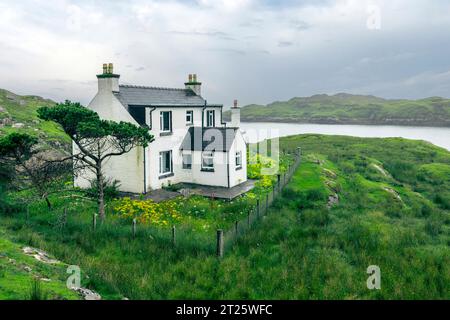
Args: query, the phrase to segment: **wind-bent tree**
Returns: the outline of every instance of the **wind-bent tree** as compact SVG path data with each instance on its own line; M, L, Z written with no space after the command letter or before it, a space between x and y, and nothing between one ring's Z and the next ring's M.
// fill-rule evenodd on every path
M127 122L118 122L100 119L97 113L84 107L80 104L67 101L52 107L43 107L38 110L38 114L41 119L55 122L61 125L63 129L71 138L77 147L72 156L74 162L74 167L78 170L89 170L95 174L97 187L97 192L98 212L101 219L105 219L104 196L104 185L105 177L102 170L104 162L108 159L115 156L120 156L129 152L134 148L140 146L147 147L153 140L153 136L149 133L148 128L139 127Z
M33 188L41 198L45 200L49 209L52 207L49 197L49 193L62 191L58 186L63 184L71 166L70 162L64 159L63 155L47 150L40 150L38 146L38 139L28 134L23 133L14 132L0 138L0 165L4 168L9 168L8 173L9 179L12 185L18 189Z

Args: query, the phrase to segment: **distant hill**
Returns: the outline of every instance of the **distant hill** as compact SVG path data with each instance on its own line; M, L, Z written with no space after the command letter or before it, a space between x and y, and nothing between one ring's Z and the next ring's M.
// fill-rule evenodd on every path
M66 150L67 151L71 149L70 139L62 130L61 128L54 123L40 120L37 116L37 109L42 106L51 106L55 104L54 101L35 96L21 96L6 90L0 89L0 136L9 132L16 131L26 132L32 135L39 137L42 143Z
M246 106L241 109L241 121L254 122L278 122L301 123L340 124L399 125L422 126L437 126L450 127L450 99L434 97L419 100L385 99L373 96L355 95L340 93L332 96L324 94L307 97L299 97L293 98L288 101L279 101L266 105L258 105L254 104ZM224 116L227 121L230 117L229 110Z

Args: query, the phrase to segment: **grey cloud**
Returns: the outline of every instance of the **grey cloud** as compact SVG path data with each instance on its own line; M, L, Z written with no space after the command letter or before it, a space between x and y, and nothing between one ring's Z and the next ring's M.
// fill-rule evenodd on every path
M289 47L293 45L293 42L287 41L279 41L278 43L278 47Z
M208 31L204 32L196 31L169 31L168 33L170 34L186 36L202 36L218 38L224 40L235 40L234 38L223 32L217 31Z

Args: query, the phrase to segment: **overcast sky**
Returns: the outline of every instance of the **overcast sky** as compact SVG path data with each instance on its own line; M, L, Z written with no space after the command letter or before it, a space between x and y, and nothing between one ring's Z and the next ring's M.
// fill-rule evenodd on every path
M197 73L203 84L203 96L211 103L231 104L234 98L239 99L240 104L263 103L322 93L331 94L341 92L375 95L390 98L421 98L431 96L450 97L450 0L371 0L274 1L232 0L148 1L132 0L111 1L27 0L0 0L0 87L22 94L34 94L60 101L68 99L87 104L97 91L96 74L101 72L102 62L113 62L123 84L182 87L189 73Z

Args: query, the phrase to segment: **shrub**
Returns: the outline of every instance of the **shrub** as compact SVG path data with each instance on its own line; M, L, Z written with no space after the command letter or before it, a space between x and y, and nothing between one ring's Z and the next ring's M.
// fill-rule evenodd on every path
M36 278L32 280L29 291L28 298L30 300L46 300L47 298L47 293L42 289L40 280Z
M327 194L325 190L321 188L317 188L315 189L311 189L307 191L306 196L306 200L311 201L325 201L327 198Z
M120 187L120 182L117 180L113 180L109 179L105 181L104 182L104 198L107 200L111 200L118 197L120 193L119 189ZM98 188L96 179L91 181L91 186L90 188L85 190L86 195L92 198L96 198L97 196L97 192Z
M180 221L181 220L181 216L179 212L179 204L174 200L165 201L160 203L157 203L152 200L133 200L127 197L125 197L117 202L114 206L113 210L122 218L131 220L136 219L141 223L159 226L170 226Z
M442 207L443 209L448 210L450 209L450 193L442 191L442 192L437 193L435 196L434 202Z

